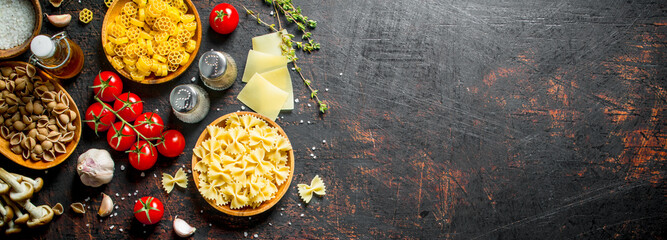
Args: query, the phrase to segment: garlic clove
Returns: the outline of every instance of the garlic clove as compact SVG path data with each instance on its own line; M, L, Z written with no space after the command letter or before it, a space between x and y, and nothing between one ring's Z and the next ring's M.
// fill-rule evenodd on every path
M178 216L177 215L174 219L173 224L173 228L177 235L184 238L191 236L195 232L196 228L193 227L183 220L178 218Z
M102 192L103 197L102 201L98 210L98 215L101 217L105 217L110 215L113 210L114 204L111 198L107 195L103 193Z
M51 15L46 14L48 15L46 15L49 22L56 27L63 27L67 26L70 22L72 18L73 17L69 14Z

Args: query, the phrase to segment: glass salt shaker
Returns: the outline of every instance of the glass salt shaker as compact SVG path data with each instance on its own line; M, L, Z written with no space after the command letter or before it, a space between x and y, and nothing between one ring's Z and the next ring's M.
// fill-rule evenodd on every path
M200 121L208 114L210 103L207 92L199 86L194 84L184 84L175 87L171 92L169 101L175 116L182 121L186 123L195 123Z
M50 37L45 35L39 35L33 38L30 46L32 54L30 57L30 62L43 68L46 72L55 77L61 79L68 79L77 75L81 72L84 62L84 56L80 46L68 38L67 34L63 31Z
M237 76L237 68L235 60L228 54L224 52L211 50L211 51L206 52L200 57L198 65L199 67L199 73L203 83L209 88L215 90L224 90L232 86Z

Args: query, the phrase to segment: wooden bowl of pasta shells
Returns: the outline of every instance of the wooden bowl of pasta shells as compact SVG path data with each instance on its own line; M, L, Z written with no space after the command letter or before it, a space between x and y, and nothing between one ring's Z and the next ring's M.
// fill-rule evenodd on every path
M78 144L81 136L81 118L77 107L72 98L63 87L47 74L24 62L10 61L12 62L0 62L0 121L0 153L20 165L33 169L47 169L62 163L71 155ZM13 74L7 74L11 68Z
M214 208L224 213L234 216L252 216L262 213L274 206L284 195L290 186L294 172L294 154L286 134L283 129L271 120L259 114L251 112L235 112L223 116L212 122L200 136L193 150L192 166L193 177L198 190L204 199ZM245 198L249 204L239 208ZM242 152L237 143L245 145ZM212 143L220 142L220 147Z
M155 7L147 3L144 7L139 6L132 0L115 0L105 15L102 30L102 45L107 59L115 69L124 77L133 81L145 84L157 84L169 81L179 76L186 71L195 59L201 43L202 35L201 20L194 4L189 0L169 0L163 1L157 0L147 1L153 3L163 3L167 6ZM175 12L168 12L171 10L178 11L181 16L180 20ZM127 40L125 44L120 43ZM164 46L159 45L164 42ZM159 17L150 17L154 15Z

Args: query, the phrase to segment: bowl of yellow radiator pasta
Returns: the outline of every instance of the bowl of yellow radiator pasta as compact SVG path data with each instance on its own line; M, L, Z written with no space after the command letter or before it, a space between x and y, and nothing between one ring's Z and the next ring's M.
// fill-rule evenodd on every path
M102 44L106 57L115 70L126 78L144 84L156 84L169 81L181 75L193 62L201 43L201 20L195 7L190 0L114 0L105 16L102 29Z

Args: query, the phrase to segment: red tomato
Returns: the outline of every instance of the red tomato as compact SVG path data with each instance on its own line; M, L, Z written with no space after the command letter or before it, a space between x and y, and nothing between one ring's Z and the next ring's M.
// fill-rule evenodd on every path
M139 97L136 94L127 92L129 93L124 93L118 96L113 106L114 111L116 111L120 117L124 119L125 121L130 122L134 121L143 111L143 103Z
M157 143L157 148L159 153L166 157L175 157L181 154L185 147L185 140L183 135L179 131L175 130L169 130L164 132L162 136L163 140Z
M103 71L98 74L94 80L93 87L92 87L96 96L105 102L113 102L122 92L123 88L123 84L121 79L116 73L109 71Z
M158 199L153 197L145 196L138 200L135 204L133 209L135 218L141 223L149 225L157 223L160 221L164 214L164 210L162 202Z
M96 102L90 105L86 111L85 118L87 120L84 120L91 129L95 130L95 133L107 131L113 124L116 118L114 114L109 110L112 107L106 103L103 104L99 102ZM105 109L103 106L109 107Z
M133 145L131 149L128 151L129 155L129 162L135 169L140 170L145 170L149 169L154 166L157 160L158 155L155 147L148 142L142 140Z
M151 112L147 112L139 116L134 123L135 129L142 135L146 138L159 138L164 128L163 120L161 118L158 114Z
M209 23L213 30L221 34L228 34L234 31L238 24L239 20L239 16L236 9L231 5L227 3L221 3L214 7L209 16Z
M135 143L136 139L136 134L129 125L127 125L121 122L117 122L113 124L111 130L107 132L107 141L110 146L115 150L120 151L125 151L129 149Z

